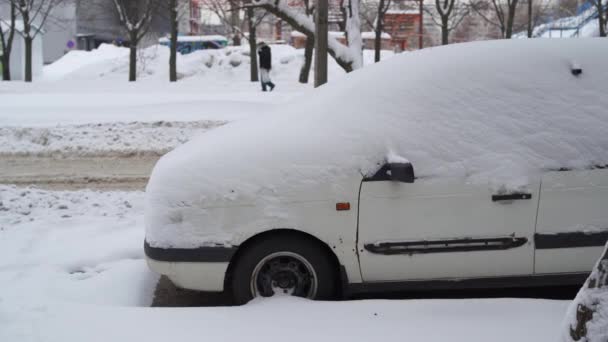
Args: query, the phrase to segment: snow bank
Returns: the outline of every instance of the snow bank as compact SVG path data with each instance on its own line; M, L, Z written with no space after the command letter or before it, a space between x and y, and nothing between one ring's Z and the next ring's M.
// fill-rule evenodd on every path
M76 125L60 125L48 127L0 127L0 154L9 155L31 155L108 156L153 155L161 155L174 148L184 143L193 137L208 130L226 124L221 121L203 121L181 122L159 121L155 122L105 123Z
M44 69L44 80L49 81L63 80L104 79L124 78L128 74L129 62L129 52L127 48L104 44L97 49L89 52L83 51L72 51L54 63ZM231 78L235 74L249 75L249 48L247 44L242 46L211 50L198 50L186 55L178 55L178 78L183 79L215 75ZM138 51L138 77L142 79L157 79L168 80L169 69L168 64L170 49L158 44ZM284 66L288 63L275 63L274 74L284 73L288 68L299 68L303 55L303 51L299 51L288 45L272 45L273 59L278 61L283 59L287 56L292 56L294 66Z
M308 194L306 199L325 200L355 197L361 177L375 171L390 151L411 161L419 177L436 178L456 177L468 182L512 189L525 185L544 170L564 167L583 168L608 163L608 98L605 94L605 80L608 76L608 46L602 39L577 39L573 40L507 40L459 44L413 52L350 74L344 82L329 83L270 115L255 121L239 122L208 132L171 152L161 159L154 170L147 188L147 237L152 245L190 247L211 243L231 243L226 237L227 230L239 231L238 223L228 223L220 217L209 223L216 225L218 241L194 223L174 219L177 211L190 210L192 215L204 215L204 207L258 204L273 224L290 224L289 218L276 221L282 210L276 206L295 193L297 197L316 185L329 190L329 194ZM583 68L582 76L574 76L569 68L576 62Z
M49 191L19 188L10 186L0 186L0 328L0 341L23 341L16 336L3 339L2 334L7 332L7 317L16 317L19 312L33 310L56 302L118 306L136 306L149 305L157 277L147 269L142 249L142 228L143 192ZM36 329L29 326L30 333L36 333Z

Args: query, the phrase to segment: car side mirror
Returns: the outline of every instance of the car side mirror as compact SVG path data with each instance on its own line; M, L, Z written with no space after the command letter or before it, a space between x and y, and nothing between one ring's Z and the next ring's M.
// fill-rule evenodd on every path
M390 180L407 183L414 183L415 177L413 166L411 163L387 163L388 169L390 173Z

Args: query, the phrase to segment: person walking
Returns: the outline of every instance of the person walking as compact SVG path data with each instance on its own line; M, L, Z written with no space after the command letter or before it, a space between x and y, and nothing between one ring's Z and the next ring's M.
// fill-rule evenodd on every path
M267 91L267 86L269 86L271 92L275 88L275 84L271 81L270 77L271 63L271 50L269 46L263 42L261 42L258 50L260 71L260 78L262 87L262 91Z

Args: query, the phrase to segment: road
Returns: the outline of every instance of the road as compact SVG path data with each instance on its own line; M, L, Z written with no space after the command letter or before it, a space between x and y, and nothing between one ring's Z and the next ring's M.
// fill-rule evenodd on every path
M159 157L151 156L113 157L109 156L97 157L73 157L65 158L49 157L0 155L0 184L13 184L21 186L33 186L46 189L57 190L74 190L85 188L103 190L143 190L153 167Z

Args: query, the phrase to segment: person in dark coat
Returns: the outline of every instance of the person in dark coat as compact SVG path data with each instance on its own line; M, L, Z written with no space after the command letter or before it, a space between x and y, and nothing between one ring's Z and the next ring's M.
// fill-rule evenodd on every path
M258 51L259 58L260 78L262 87L262 91L267 91L267 86L269 86L271 92L275 88L275 84L270 80L271 60L272 60L270 47L263 42L261 42Z

